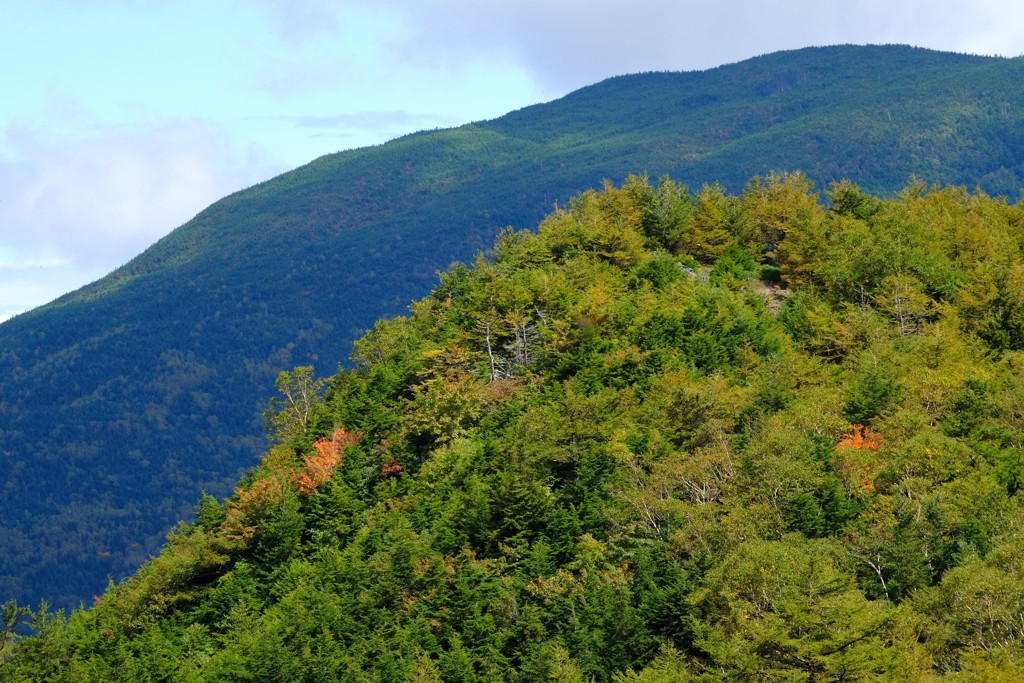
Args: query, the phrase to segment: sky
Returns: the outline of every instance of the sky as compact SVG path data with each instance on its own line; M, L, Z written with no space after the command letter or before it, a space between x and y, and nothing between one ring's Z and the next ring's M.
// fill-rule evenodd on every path
M493 118L522 107L555 99L586 85L627 72L700 70L780 50L818 45L902 43L941 50L1012 57L1024 54L1024 11L1015 0L542 0L0 0L0 322L89 283L123 264L219 198L335 151L383 143L407 133Z

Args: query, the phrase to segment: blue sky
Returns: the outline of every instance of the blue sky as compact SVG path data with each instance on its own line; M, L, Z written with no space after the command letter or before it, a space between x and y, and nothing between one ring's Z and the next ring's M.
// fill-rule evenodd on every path
M782 49L841 43L906 43L943 50L1012 56L1024 53L1024 10L1010 1L800 0L618 0L504 1L468 0L2 0L0 10L3 103L0 107L0 321L104 276L222 196L334 151L384 142L405 133L496 117L510 110L554 98L607 77L640 71L703 69Z

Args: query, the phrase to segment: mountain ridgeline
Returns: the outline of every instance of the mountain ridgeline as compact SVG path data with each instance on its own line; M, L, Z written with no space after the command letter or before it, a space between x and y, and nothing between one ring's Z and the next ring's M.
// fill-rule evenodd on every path
M820 198L802 173L753 178L738 196L712 185L694 193L666 177L655 185L640 176L576 196L530 232L503 231L488 257L448 268L431 294L413 304L406 316L382 320L354 346L353 367L321 381L305 366L280 375L268 422L276 442L226 501L203 497L193 524L177 526L160 555L70 618L43 611L33 615L37 635L0 643L0 680L377 681L612 681L619 683L750 681L1018 681L1024 677L1024 319L1024 206L963 189L911 183L891 199L877 198L841 181Z
M309 364L330 375L361 335L381 317L397 314L436 283L436 272L489 247L502 227L534 227L552 207L582 191L642 170L655 179L667 174L696 191L716 180L729 192L740 192L752 175L800 169L820 188L847 178L867 192L892 197L914 174L929 183L964 185L1017 201L1024 179L1024 60L946 54L899 46L865 47L843 46L774 54L702 72L641 74L616 78L491 121L406 136L381 146L335 154L219 201L108 277L0 326L0 596L70 607L102 591L108 576L125 577L149 557L177 519L187 518L203 490L223 499L266 446L261 416L279 371Z

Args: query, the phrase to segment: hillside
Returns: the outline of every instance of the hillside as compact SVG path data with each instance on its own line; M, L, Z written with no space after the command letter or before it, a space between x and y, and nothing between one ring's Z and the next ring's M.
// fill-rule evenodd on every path
M831 184L825 204L802 174L773 174L750 181L738 197L711 186L694 193L667 179L653 186L640 177L577 196L530 232L503 232L488 258L447 269L434 291L401 317L381 321L355 345L354 366L319 385L302 367L282 377L271 423L276 443L226 501L203 498L194 524L176 527L161 555L68 620L51 613L34 616L39 637L18 639L0 650L0 680L607 681L1010 681L1024 678L1024 555L1024 207L963 190L912 183L891 199L874 198L848 183Z
M910 48L845 46L780 53L702 72L645 74L615 78L495 120L404 137L385 145L330 155L272 180L223 199L111 275L62 299L0 325L0 569L0 594L33 604L44 598L61 607L91 599L107 581L130 573L156 549L172 523L187 516L204 490L223 498L265 446L261 414L279 371L312 363L323 376L332 373L356 340L381 316L395 315L436 283L436 271L486 248L503 226L528 227L581 190L645 169L653 179L667 173L696 190L712 178L737 193L751 175L800 168L822 189L833 179L848 178L869 192L890 196L914 173L929 182L964 184L1016 199L1024 181L1024 60L945 54Z

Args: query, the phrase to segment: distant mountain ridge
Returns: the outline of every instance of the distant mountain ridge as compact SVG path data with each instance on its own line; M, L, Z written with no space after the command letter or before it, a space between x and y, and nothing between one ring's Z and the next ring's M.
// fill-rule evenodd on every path
M773 170L802 170L822 188L843 177L876 194L893 194L914 174L930 183L963 184L1018 200L1024 172L1024 60L950 54L900 46L842 46L777 53L701 72L640 74L609 79L550 103L528 107L494 120L406 136L384 145L333 154L219 201L112 274L63 298L0 325L0 542L0 596L69 606L102 590L106 577L128 574L158 546L171 523L188 515L203 489L223 497L264 446L260 416L279 371L310 363L327 375L347 356L351 343L379 318L396 314L435 283L435 271L487 248L500 228L534 226L553 205L607 178L617 182L633 171L672 176L696 189L712 181L738 192L749 177ZM43 592L66 585L64 595Z

